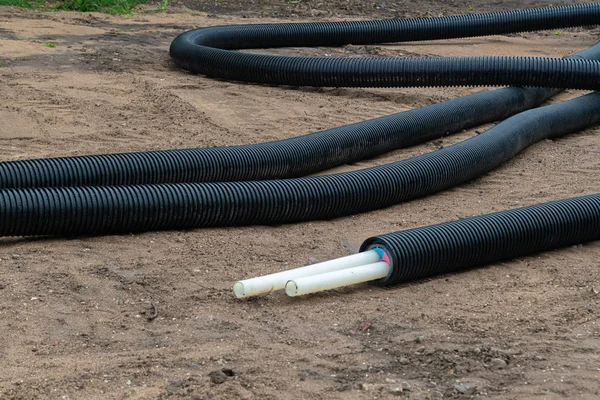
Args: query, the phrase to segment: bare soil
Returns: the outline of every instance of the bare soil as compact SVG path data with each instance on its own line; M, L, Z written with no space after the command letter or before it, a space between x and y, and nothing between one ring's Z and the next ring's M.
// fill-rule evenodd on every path
M389 289L363 285L302 298L289 298L280 293L245 301L235 300L230 289L235 280L352 254L364 239L372 235L578 195L600 192L600 129L594 128L562 138L540 142L493 172L470 183L427 198L348 218L289 225L182 231L76 238L12 238L0 240L0 399L178 399L361 399L403 397L416 399L489 397L505 399L577 397L591 399L600 398L599 243L590 243ZM182 1L163 13L140 9L132 18L82 13L45 13L0 7L0 157L4 160L65 155L240 144L286 138L417 107L484 89L318 89L270 87L217 81L176 69L168 58L168 44L178 33L198 26L263 22L438 15L518 8L544 4L540 1L502 2L472 1L369 2L349 1ZM598 29L570 29L561 31L394 45L278 50L290 54L367 56L407 56L510 55L561 57L590 46L598 39ZM473 130L335 170L346 171L382 164L432 151L477 134ZM584 93L570 90L552 101L564 100Z

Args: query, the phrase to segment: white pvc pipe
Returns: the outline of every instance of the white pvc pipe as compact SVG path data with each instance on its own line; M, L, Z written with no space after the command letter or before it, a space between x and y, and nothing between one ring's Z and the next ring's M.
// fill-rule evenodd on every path
M288 295L293 297L346 286L383 278L387 276L391 266L385 262L377 262L370 264L331 272L322 274L309 276L290 280L286 283L285 290Z
M242 298L249 297L284 289L287 282L292 280L317 274L321 274L362 265L374 263L379 261L381 257L377 251L373 250L369 250L364 252L324 262L303 267L249 279L236 282L233 286L233 291L237 298Z

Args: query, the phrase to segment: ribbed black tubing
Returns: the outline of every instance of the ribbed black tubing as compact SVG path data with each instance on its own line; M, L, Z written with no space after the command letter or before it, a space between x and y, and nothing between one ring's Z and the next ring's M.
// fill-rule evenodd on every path
M238 52L233 49L354 45L468 37L598 24L600 20L600 3L587 4L451 17L347 22L330 22L221 26L197 29L183 33L172 42L170 52L175 63L184 69L218 78L248 82L302 86L337 87L396 87L506 85L600 90L600 62L586 60L518 57L424 58L405 59L401 58L352 58L279 56Z
M600 194L594 194L505 211L481 216L377 236L368 239L361 245L361 252L376 247L384 249L390 257L391 265L390 273L386 278L374 282L383 285L390 285L473 267L489 263L527 255L551 249L600 239Z
M162 184L127 186L11 189L0 190L0 236L17 235L69 235L87 233L107 233L256 224L274 224L332 218L376 209L430 194L470 180L498 166L533 143L583 129L600 121L600 93L592 93L566 102L530 110L512 117L481 134L458 144L424 155L382 166L346 173L281 180L237 182ZM548 229L542 225L540 235Z
M455 59L350 59L272 56L240 53L231 49L295 46L330 46L467 37L595 24L600 22L600 4L590 4L455 17L357 22L250 25L203 28L187 32L176 38L171 45L171 55L178 66L210 76L254 82L322 86L509 85L595 89L600 81L600 64L594 61L600 57L600 45L571 57L571 61L556 59L471 58ZM507 88L473 95L405 112L281 141L242 146L156 151L11 161L0 163L0 188L130 185L157 183L241 181L289 178L303 176L436 138L459 130L502 119L538 105L558 91L551 90Z
M412 110L285 140L241 146L155 151L24 160L0 162L0 188L16 188L125 185L156 183L241 181L289 178L307 175L434 139L485 123L504 119L521 111L537 106L557 91L552 89L522 88L513 87L479 93ZM593 55L600 59L600 45L596 45Z

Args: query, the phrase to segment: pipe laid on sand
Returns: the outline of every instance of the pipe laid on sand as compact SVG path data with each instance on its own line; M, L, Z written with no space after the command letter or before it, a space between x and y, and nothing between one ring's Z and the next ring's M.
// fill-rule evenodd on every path
M470 268L548 250L600 239L600 194L594 194L520 208L381 235L369 238L361 245L361 252L381 254L381 261L327 272L321 269L318 273L291 278L286 282L285 290L288 295L293 297L370 281L381 286L388 286ZM321 264L341 265L342 258ZM344 257L349 260L355 256Z

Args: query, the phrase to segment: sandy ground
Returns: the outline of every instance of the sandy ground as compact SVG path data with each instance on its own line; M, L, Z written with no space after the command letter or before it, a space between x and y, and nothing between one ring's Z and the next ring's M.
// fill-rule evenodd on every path
M4 239L0 240L0 399L105 399L195 398L200 399L365 399L401 396L408 398L598 398L600 394L599 269L600 243L591 243L493 265L485 268L388 289L363 285L299 299L276 294L245 301L234 300L230 287L235 280L350 254L371 235L573 196L600 192L600 130L595 128L560 139L538 143L505 165L480 179L434 196L369 213L328 221L280 226L193 230L82 238ZM243 13L224 1L172 6L168 13L139 12L129 19L98 14L42 13L0 7L0 158L9 159L155 149L242 144L290 137L428 104L483 89L302 89L256 86L212 80L176 69L169 61L167 50L171 40L186 29L206 25L291 20L343 19L349 16L374 17L410 15L411 2L361 9L311 2L290 3L275 9L280 17L272 18L268 4ZM288 49L279 53L350 56L471 55L496 54L559 57L587 47L597 40L599 30L572 29L563 31L403 45L352 46L336 49ZM428 152L475 135L474 130L337 169L346 171L385 163ZM467 3L420 2L419 12L446 13L467 11ZM480 4L474 10L513 8L515 3ZM576 96L584 92L568 91L554 101ZM148 321L154 305L159 317Z

